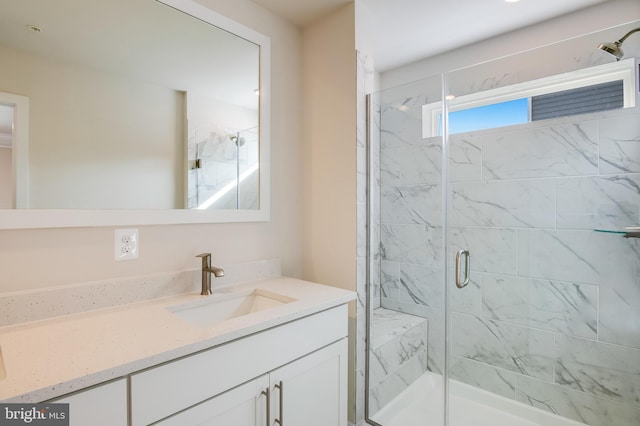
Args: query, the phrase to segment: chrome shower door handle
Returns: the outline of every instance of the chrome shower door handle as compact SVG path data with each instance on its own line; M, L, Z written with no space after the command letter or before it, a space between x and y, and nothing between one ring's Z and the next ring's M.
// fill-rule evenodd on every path
M455 264L455 280L457 288L462 288L466 287L469 283L470 279L470 254L468 250L464 249L458 251L456 255ZM464 279L462 282L460 279L460 258L464 255L465 257L465 268Z

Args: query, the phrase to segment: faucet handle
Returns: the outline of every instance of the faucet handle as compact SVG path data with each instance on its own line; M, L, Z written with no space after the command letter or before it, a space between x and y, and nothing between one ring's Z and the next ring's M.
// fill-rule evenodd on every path
M212 253L202 253L198 255L195 256L202 258L202 264L205 268L206 267L210 266L211 254Z

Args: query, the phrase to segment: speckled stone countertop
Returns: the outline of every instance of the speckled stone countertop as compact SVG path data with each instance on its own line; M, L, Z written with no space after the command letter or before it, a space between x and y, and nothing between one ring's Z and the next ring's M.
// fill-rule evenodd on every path
M0 350L4 363L5 377L0 379L0 402L40 402L113 379L257 332L355 300L354 292L291 278L281 277L235 285L219 290L212 296L189 294L166 297L109 308L9 326L0 327ZM296 300L272 308L223 321L208 327L197 326L172 313L169 308L191 302L195 302L236 291L250 291L257 288L284 295Z

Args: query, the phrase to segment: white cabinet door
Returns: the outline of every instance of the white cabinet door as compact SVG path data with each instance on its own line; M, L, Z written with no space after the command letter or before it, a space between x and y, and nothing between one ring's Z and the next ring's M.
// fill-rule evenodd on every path
M127 380L123 378L119 380L102 385L51 401L55 403L69 403L69 422L70 426L125 426L128 424L127 419Z
M163 426L301 426L347 426L347 340L346 338L288 364L270 373L257 378L156 423ZM267 411L267 405L270 398L272 407Z
M244 384L161 421L155 424L165 426L189 426L193 425L210 426L267 426L267 398L266 393L269 387L268 374Z
M276 425L289 426L347 426L347 340L346 338L273 371L270 375L272 398L272 422L270 426Z

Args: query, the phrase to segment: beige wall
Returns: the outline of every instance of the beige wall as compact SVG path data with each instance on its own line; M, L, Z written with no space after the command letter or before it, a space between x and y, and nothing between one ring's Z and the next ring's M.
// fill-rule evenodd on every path
M304 161L303 181L304 185L304 226L303 277L309 280L332 285L352 290L356 290L356 74L354 6L351 4L305 28L303 33L304 107Z
M117 262L113 261L114 227L0 231L0 292L38 288L110 278L141 275L199 267L198 259L193 256L206 250L213 252L214 264L223 267L227 264L277 257L283 260L283 273L294 277L301 275L301 146L301 33L296 27L246 0L201 0L202 3L270 37L272 45L272 123L271 222L265 223L153 226L138 227L140 234L140 258L134 261Z

